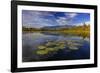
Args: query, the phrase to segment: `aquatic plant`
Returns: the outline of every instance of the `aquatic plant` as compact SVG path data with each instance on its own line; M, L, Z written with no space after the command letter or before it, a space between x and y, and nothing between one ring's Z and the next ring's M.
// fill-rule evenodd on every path
M75 46L69 46L69 49L72 50L78 50L79 48Z
M39 44L38 49L45 49L46 47L42 45L40 45Z
M76 41L68 40L64 40L62 41L57 41L59 42L55 41L51 42L49 41L46 43L42 45L40 45L37 47L36 54L40 55L44 55L49 54L53 52L57 52L57 51L65 49L74 50L78 50L79 48L78 47L83 45L79 43L74 42Z
M48 54L48 50L38 50L37 49L36 54L41 55L43 55Z

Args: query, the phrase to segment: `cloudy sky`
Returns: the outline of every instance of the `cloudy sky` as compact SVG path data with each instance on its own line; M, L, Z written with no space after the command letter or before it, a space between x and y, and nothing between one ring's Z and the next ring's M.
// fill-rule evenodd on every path
M26 10L22 10L22 22L23 26L29 27L33 27L38 28L46 26L56 26L61 25L59 26L64 25L81 25L86 22L87 23L91 22L90 21L90 14L88 13L79 13L65 12L55 12L41 11Z

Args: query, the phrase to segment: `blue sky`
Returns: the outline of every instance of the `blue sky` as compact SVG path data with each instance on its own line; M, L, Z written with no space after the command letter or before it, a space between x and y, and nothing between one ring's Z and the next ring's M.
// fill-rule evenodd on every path
M88 13L79 13L75 12L77 13L67 12L55 12L41 11L26 10L22 10L22 22L23 26L29 27L33 27L38 28L46 26L54 26L69 25L82 25L84 23L89 23L90 21L90 14Z

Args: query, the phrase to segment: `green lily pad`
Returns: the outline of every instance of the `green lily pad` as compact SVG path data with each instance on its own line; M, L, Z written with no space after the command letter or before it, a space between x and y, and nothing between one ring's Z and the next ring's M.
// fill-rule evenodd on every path
M48 51L55 51L55 49L53 48L47 48Z
M45 49L47 47L43 46L38 46L38 49Z
M43 55L48 54L48 50L38 50L36 53L39 55Z

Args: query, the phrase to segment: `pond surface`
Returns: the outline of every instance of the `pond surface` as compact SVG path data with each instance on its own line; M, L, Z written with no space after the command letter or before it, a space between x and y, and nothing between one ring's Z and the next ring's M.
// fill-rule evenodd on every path
M29 33L23 33L22 38L22 61L24 62L28 62L43 61L48 61L63 60L71 60L86 59L90 59L90 39L88 37L84 37L75 35L68 35L56 33L51 33L47 32L41 33L31 33L27 32Z

